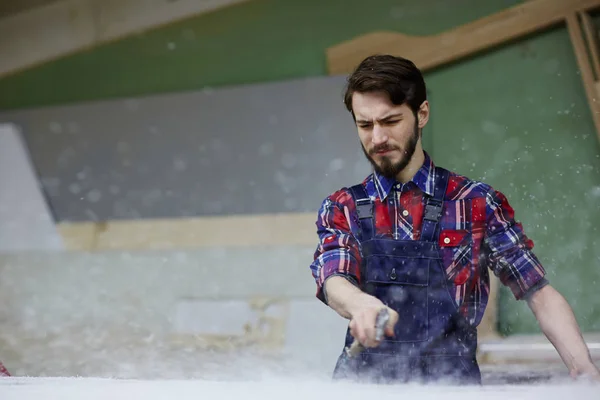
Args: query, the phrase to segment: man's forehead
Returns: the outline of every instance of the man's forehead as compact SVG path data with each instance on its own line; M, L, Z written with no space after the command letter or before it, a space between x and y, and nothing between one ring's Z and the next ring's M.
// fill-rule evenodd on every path
M355 93L352 99L352 106L354 115L357 120L374 121L384 119L391 115L403 114L411 110L406 103L399 105L393 104L386 93L374 92L369 92L367 93Z

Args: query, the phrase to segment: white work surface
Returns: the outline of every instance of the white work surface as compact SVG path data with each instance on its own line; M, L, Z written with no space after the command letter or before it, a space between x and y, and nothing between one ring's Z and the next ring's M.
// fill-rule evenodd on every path
M302 400L314 398L351 400L356 399L364 400L368 398L380 400L393 399L412 399L425 400L429 399L460 400L476 399L495 400L538 399L549 400L558 399L596 400L600 399L600 385L587 383L568 383L560 382L535 385L512 385L469 387L420 386L414 385L396 386L353 385L313 380L315 379L266 378L262 380L233 382L228 381L180 380L123 380L80 378L0 378L0 400L59 399L63 400L80 399L94 400L139 399L147 400L164 399L198 399L283 400Z

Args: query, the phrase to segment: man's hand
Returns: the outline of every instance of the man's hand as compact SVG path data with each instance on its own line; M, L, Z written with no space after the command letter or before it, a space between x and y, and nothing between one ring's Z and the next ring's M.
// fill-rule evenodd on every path
M376 318L380 310L387 307L378 299L362 291L343 277L337 276L332 276L325 281L325 290L327 295L328 305L340 315L350 320L349 328L352 335L365 347L374 347L378 345L375 328ZM389 319L385 329L385 335L390 337L394 335L394 327L397 322L399 317L397 312L389 308Z
M591 380L600 383L600 369L591 362L590 363L585 365L586 366L581 367L577 370L571 370L570 374L571 378L578 380L580 379L587 380Z
M584 340L572 309L563 296L549 284L534 293L528 300L528 304L535 316L543 332L556 349L567 367L572 378L588 377L600 382L600 372L593 362L588 348Z
M352 317L349 326L351 335L357 339L364 347L377 347L380 343L376 337L376 320L377 316L381 310L387 308L389 315L389 319L385 327L384 334L389 337L394 337L394 327L398 320L398 313L390 308L385 306L380 300L372 296L366 294L362 297L362 301L357 304L357 308L352 313Z

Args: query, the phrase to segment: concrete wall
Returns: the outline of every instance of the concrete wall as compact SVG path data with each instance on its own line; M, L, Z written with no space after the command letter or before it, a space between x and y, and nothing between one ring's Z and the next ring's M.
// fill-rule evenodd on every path
M0 254L0 359L14 375L54 376L185 377L213 377L228 371L239 371L240 376L254 376L275 363L294 370L329 375L343 344L346 321L314 298L314 285L308 267L314 248L306 246L257 247L248 248L215 248L192 251L82 253L78 252L13 254Z
M60 234L57 230L47 202L43 192L35 169L31 162L28 150L20 132L15 126L7 124L0 124L0 252L15 251L58 250L64 249Z
M0 121L12 122L21 128L58 222L75 221L106 221L120 219L194 217L212 215L232 215L268 213L316 212L323 198L343 185L350 185L363 179L371 170L361 150L351 118L342 103L344 79L340 77L320 77L274 83L238 86L219 89L49 107L0 113Z

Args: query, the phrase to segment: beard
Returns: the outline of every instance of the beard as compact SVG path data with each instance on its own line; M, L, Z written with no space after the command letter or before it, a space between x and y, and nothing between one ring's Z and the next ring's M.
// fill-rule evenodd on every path
M362 145L362 150L374 169L376 173L390 179L396 178L399 173L404 170L411 160L414 154L420 135L418 127L418 121L416 121L413 130L413 132L405 146L405 150L402 153L400 160L394 163L389 157L383 156L382 155L380 165L372 158L377 152L387 150L401 150L397 147L386 144L374 147L368 153Z

